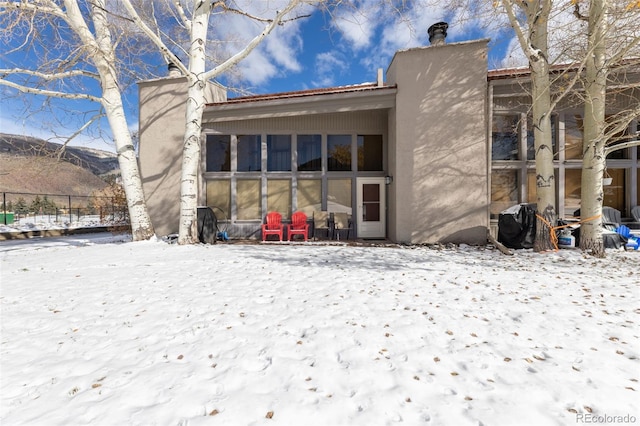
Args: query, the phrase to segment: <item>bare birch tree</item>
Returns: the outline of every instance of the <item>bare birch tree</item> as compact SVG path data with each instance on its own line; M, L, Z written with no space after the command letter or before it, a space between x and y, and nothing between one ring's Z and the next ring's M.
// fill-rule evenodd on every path
M135 23L160 50L172 64L178 67L187 78L188 89L185 119L186 127L183 143L183 151L181 185L181 199L178 243L183 245L198 242L197 227L198 174L201 157L201 141L202 119L205 103L205 90L207 82L229 70L247 56L279 25L283 24L293 10L304 4L311 4L315 1L290 0L270 17L255 16L245 11L232 8L224 1L176 1L171 4L174 16L179 17L181 26L188 32L189 40L186 66L172 51L169 41L161 36L162 32L155 26L156 20L143 19L143 13L136 9L130 0L122 0L125 8ZM220 62L209 66L207 48L210 42L208 35L211 15L217 13L236 13L263 24L263 29L254 38L235 54Z
M531 73L531 88L536 174L536 198L538 214L534 247L534 251L544 251L552 249L551 232L557 221L557 215L554 164L554 155L552 141L551 113L553 109L551 94L551 82L549 71L548 24L553 4L552 0L544 0L525 2L510 0L502 0L502 5L505 9L520 45L528 60ZM522 25L517 16L522 15L525 21ZM515 9L515 5L522 11L520 15Z
M0 16L3 28L2 35L6 40L12 40L16 50L25 51L24 57L29 57L31 53L41 51L29 59L34 63L23 63L13 68L0 70L0 84L26 94L70 100L89 101L99 104L109 123L115 144L129 211L133 240L143 240L152 237L154 232L146 206L134 147L125 114L118 71L119 64L105 0L78 1L72 0L55 1L51 0L0 1ZM90 125L99 115L88 121L80 130ZM91 85L100 87L92 90Z

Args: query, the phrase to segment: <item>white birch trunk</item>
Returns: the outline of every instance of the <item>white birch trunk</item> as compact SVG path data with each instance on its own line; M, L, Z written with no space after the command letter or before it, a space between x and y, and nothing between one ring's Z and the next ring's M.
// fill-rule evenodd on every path
M96 35L95 39L91 33L75 0L65 0L65 6L71 26L80 37L84 44L94 48L89 49L92 60L97 69L101 79L102 93L101 102L105 110L113 135L129 212L133 241L149 239L154 235L153 227L147 210L135 151L126 119L115 67L116 61L115 53L107 21L105 0L94 0L91 11Z
M187 76L189 83L186 110L186 126L184 139L181 181L181 197L179 231L178 244L190 244L198 242L197 225L198 181L200 158L200 139L202 124L202 118L206 100L205 93L206 82L205 78L206 60L205 46L206 47L209 18L211 11L211 2L201 2L197 0L191 25L191 44L189 52L189 68Z
M550 2L546 1L532 12L533 17L530 30L531 48L534 54L530 55L530 65L532 76L532 97L536 178L536 195L537 211L545 220L537 219L536 236L534 244L534 251L540 252L554 249L551 237L552 230L548 224L555 226L557 221L556 198L556 186L554 165L553 161L554 155L552 143L551 114L551 96L548 57L548 18L551 7Z
M531 73L533 121L536 174L536 195L537 213L545 219L536 218L536 236L533 249L538 252L550 250L554 248L551 237L552 227L556 225L557 220L555 171L553 161L554 156L552 142L551 120L550 120L552 108L548 59L548 22L552 4L550 0L535 1L522 3L509 0L501 0L523 51L528 56ZM514 4L521 8L526 17L528 27L527 35L521 26L514 9Z
M588 54L585 66L586 72L586 97L584 117L583 161L581 189L581 218L590 220L581 224L580 239L580 248L597 257L605 257L602 231L603 173L606 165L605 148L605 103L607 74L605 37L607 29L606 17L608 8L607 0L591 0L589 12Z

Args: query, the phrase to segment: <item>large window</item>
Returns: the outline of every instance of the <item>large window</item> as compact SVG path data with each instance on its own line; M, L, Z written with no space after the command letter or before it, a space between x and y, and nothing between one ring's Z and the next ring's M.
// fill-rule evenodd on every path
M225 172L231 170L230 161L230 135L207 135L206 140L206 170L209 172Z
M261 171L261 135L237 135L237 171L242 172L252 172Z
M581 169L567 169L565 172L564 193L565 191L564 206L564 217L573 216L576 210L580 209L581 199Z
M206 205L212 207L216 207L222 210L227 219L231 217L231 199L230 180L226 179L220 180L210 180L206 182Z
M291 135L267 135L267 171L291 171Z
M322 181L319 179L298 179L297 184L297 209L304 212L308 215L312 215L313 212L322 210Z
M353 213L353 180L360 176L384 177L384 135L351 134L329 135L311 132L300 134L284 134L206 135L207 142L205 183L207 205L220 208L232 222L261 222L268 211L280 212L286 221L294 211L303 211L310 217L317 211ZM239 223L238 228L243 232L250 229L253 224Z
M290 216L292 206L291 205L291 180L287 179L269 179L267 182L267 211L276 211L280 213L284 219L288 219Z
M333 212L341 212L352 213L352 190L351 179L328 179L327 198L327 210Z
M351 158L352 158L351 151L351 135L328 135L327 139L328 171L352 171Z
M298 135L297 140L297 163L298 171L322 171L322 164L321 135Z
M603 206L609 206L621 211L625 210L625 169L608 169L607 172L612 179L611 184L603 186L604 197L603 202Z
M582 158L583 141L584 133L583 120L581 114L565 114L565 158L571 160L575 159L580 161Z
M519 131L520 123L520 117L517 115L496 115L493 117L492 130L492 160L519 160L518 151L520 133Z
M381 135L358 135L357 139L358 171L383 171L383 143Z
M236 202L237 208L237 220L261 220L261 181L258 179L253 179L251 180L237 180L237 187Z
M493 170L491 180L491 201L492 199L490 210L492 217L498 217L500 212L518 203L518 170Z

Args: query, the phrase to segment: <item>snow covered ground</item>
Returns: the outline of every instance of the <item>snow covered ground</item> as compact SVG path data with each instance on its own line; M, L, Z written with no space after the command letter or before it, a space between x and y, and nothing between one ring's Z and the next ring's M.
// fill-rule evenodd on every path
M539 255L525 250L508 257L490 248L375 247L313 244L230 244L179 246L158 241L130 243L126 237L79 237L0 242L1 271L0 424L8 425L384 425L400 423L434 425L531 425L636 424L640 421L639 286L640 252L609 251L607 259L593 259L573 249Z

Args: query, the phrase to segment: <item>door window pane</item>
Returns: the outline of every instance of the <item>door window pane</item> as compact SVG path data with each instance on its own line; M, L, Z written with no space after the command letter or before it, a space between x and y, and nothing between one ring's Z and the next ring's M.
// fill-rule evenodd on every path
M226 218L230 218L230 180L226 179L224 180L214 180L206 182L206 205L210 207L215 207L219 208L223 211Z
M502 211L514 205L518 204L518 171L514 170L492 170L491 193L491 208L490 206L491 217L497 218Z
M358 149L357 153L358 155L358 171L383 171L383 143L381 135L358 135L357 139Z
M291 181L287 179L281 179L277 180L271 179L267 183L267 209L269 212L276 211L282 215L283 219L287 219L290 217L291 207Z
M237 207L237 220L261 220L261 181L257 179L255 180L237 180L237 197L236 201Z
M567 114L565 117L565 159L582 159L583 140L584 130L582 116L579 114Z
M362 214L363 218L363 221L380 221L380 184L363 184L362 190L363 210Z
M492 160L518 160L519 130L520 123L519 116L503 116L497 115L493 117L492 130Z
M267 135L267 171L291 171L291 135Z
M305 213L310 217L314 211L321 211L322 200L321 197L321 179L298 179L297 184L297 210L303 211Z
M351 184L351 179L328 179L327 196L327 209L331 212L341 212L352 213L352 206L351 201L352 197Z
M328 135L327 140L328 164L328 171L352 171L351 162L351 135Z
M322 164L321 139L321 135L298 135L297 140L297 157L298 171L321 171Z
M230 135L206 135L206 171L213 172L230 171Z
M261 135L237 135L237 171L242 172L250 172L261 171Z

